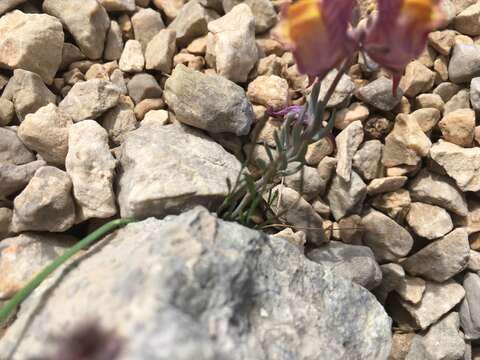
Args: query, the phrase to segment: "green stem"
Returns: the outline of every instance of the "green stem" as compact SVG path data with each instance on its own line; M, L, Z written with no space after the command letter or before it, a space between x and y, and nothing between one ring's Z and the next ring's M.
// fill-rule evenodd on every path
M47 266L26 285L11 298L0 310L0 326L7 320L13 311L55 270L80 251L112 231L127 224L136 221L132 219L116 219L105 224L81 240Z

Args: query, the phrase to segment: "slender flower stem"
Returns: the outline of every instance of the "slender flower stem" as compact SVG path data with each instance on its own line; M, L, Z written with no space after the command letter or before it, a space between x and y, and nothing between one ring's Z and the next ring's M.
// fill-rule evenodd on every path
M73 246L47 266L36 276L10 299L0 310L0 326L5 322L16 308L55 270L80 251L112 231L127 224L136 221L132 219L117 219L109 222L87 236Z

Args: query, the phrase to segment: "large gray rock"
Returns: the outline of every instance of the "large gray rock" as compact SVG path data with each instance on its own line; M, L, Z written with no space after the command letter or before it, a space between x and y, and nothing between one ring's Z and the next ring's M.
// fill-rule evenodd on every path
M62 54L64 39L64 35L61 22L54 17L44 14L25 14L20 11L16 10L0 18L0 67L10 69L23 69L37 73L47 84L51 84L55 75L59 68L62 60ZM0 13L2 13L1 9L2 5L0 5Z
M409 183L409 189L412 200L428 203L433 205L437 205L461 216L466 216L468 213L468 208L465 196L458 188L455 183L449 177L429 172L425 168Z
M239 135L244 135L248 133L254 118L253 109L242 88L230 81L220 76L212 75L206 75L188 68L180 64L175 69L166 82L164 93L165 100L180 122L205 130L216 133L229 132Z
M398 88L396 96L393 96L392 87L392 80L388 79L384 77L382 77L362 87L356 92L356 97L380 110L385 111L389 111L393 109L396 105L400 103L403 93L400 88L399 90Z
M466 294L464 299L460 307L460 319L463 330L467 339L471 340L480 339L480 307L479 303L480 289L480 276L476 273L472 273L468 272L464 278L463 284Z
M468 148L464 148L449 142L440 140L440 141L433 145L430 151L430 155L433 160L444 169L447 174L456 181L459 188L464 191L480 191L480 147Z
M368 289L372 289L378 286L382 279L382 272L376 261L373 253L370 248L364 246L350 245L337 241L333 241L326 244L307 253L308 258L328 268L333 274L350 280Z
M71 34L82 51L89 59L97 59L102 56L107 32L110 26L110 20L106 11L96 0L83 0L80 2L74 2L70 0L45 0L43 3L43 9L46 13L57 17Z
M450 59L448 70L449 74L449 79L453 82L458 84L470 82L472 78L480 76L480 45L470 45L458 43L454 46L452 55Z
M412 255L401 264L406 271L413 275L417 275L427 279L439 282L443 282L464 270L468 264L470 254L470 250L467 231L462 228L458 228L441 239L431 243L416 253Z
M193 129L177 125L171 125L152 127L145 125L126 135L122 148L120 158L121 170L119 178L118 197L122 217L144 218L150 216L160 217L167 214L176 213L199 204L206 206L213 210L217 208L228 193L226 178L233 180L237 177L241 166L239 161L214 141Z
M363 242L372 249L378 261L382 262L386 261L394 261L407 255L413 246L413 239L407 230L406 230L389 217L378 211L374 210L368 210L362 219L362 223L364 232Z
M36 160L22 165L18 165L6 163L0 163L0 200L5 198L10 195L23 189L28 183L38 169L47 164L42 160Z
M239 225L218 220L201 207L179 216L158 220L152 218L136 224L132 224L110 236L109 241L97 246L93 255L82 258L71 271L61 270L45 282L23 303L17 319L0 342L0 353L8 358L23 359L47 353L50 336L67 334L91 317L122 339L123 348L118 360L171 359L181 360L200 359L206 360L277 359L387 359L390 349L390 321L383 309L369 292L357 285L334 275L319 265L307 260L294 244L282 238L273 238Z

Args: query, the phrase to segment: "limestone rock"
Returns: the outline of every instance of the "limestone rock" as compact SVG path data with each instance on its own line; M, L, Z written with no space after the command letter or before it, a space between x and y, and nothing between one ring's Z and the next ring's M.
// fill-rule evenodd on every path
M223 0L221 2L223 6L223 10L227 13L231 11L235 6L241 3L245 3L250 7L253 14L255 18L255 29L256 33L262 33L270 29L276 24L277 20L277 14L275 10L274 6L272 2L267 0Z
M92 120L85 120L71 126L69 130L69 148L66 160L66 170L72 181L73 185L73 192L77 205L77 219L81 221L91 218L108 218L116 214L115 196L113 192L113 180L116 163L109 150L107 131L101 127L98 123Z
M336 112L335 117L335 125L334 123L335 128L342 130L346 128L350 124L356 121L361 121L361 122L365 121L368 117L370 113L368 107L364 105L359 102L354 102L347 107Z
M98 59L102 56L106 37L110 24L110 20L106 11L100 3L95 0L85 0L80 3L74 2L70 0L45 0L43 3L43 9L46 13L58 18L73 37L84 54L90 59Z
M62 24L55 18L45 14L25 14L18 10L15 10L5 15L0 18L0 67L10 69L24 69L38 74L46 84L51 84L55 75L59 68L62 60L62 53L64 38Z
M455 44L455 36L456 34L454 30L446 29L448 30L436 31L431 32L428 36L429 44L437 51L442 55L447 56L449 55L451 50Z
M424 108L417 110L410 114L410 118L413 118L419 125L423 132L427 133L431 131L438 123L441 117L441 113L438 109L434 108Z
M160 98L162 94L162 90L160 86L153 75L142 73L141 74L137 74L132 77L127 84L128 94L135 104L137 104L145 99L152 98Z
M405 176L392 176L388 177L378 178L372 180L367 187L367 193L370 195L376 195L376 194L392 192L398 190L403 187L406 182L408 178Z
M356 121L347 126L346 128L337 135L335 139L337 151L337 161L336 174L344 180L348 182L351 177L353 158L359 147L363 141L364 135L362 123L360 121Z
M22 142L19 138L14 130L0 127L0 139L3 139L0 143L0 164L9 164L20 165L28 163L34 161L35 157Z
M27 1L28 0L4 0L0 6L0 15L5 13L9 10Z
M316 168L307 166L304 166L302 170L300 170L293 174L288 176L284 177L284 184L288 187L300 193L301 193L302 197L309 201L311 200L321 193L325 191L326 185Z
M27 115L25 119L18 128L17 134L24 144L30 149L36 151L45 161L59 165L64 165L68 149L68 129L73 123L71 119L57 108L54 104L49 104L39 109L36 113Z
M131 20L134 32L135 40L139 41L142 47L143 51L145 51L149 43L161 30L165 28L162 18L159 12L154 10L150 8L139 9L132 17Z
M100 4L108 11L126 11L130 12L135 10L135 0L99 0Z
M151 216L161 217L173 213L177 213L199 204L207 206L213 210L221 204L228 191L226 178L235 179L240 171L240 163L235 157L224 150L220 145L193 129L174 125L157 126L153 127L145 125L126 135L120 155L121 173L119 178L118 197L122 217L144 218Z
M365 184L356 172L352 171L350 181L347 182L337 175L334 176L331 183L330 188L327 194L327 198L335 220L339 220L346 215L360 212L362 208L364 199L365 199L367 193Z
M2 274L0 281L0 298L5 299L9 299L25 285L35 275L46 265L62 254L71 243L71 238L63 235L52 234L44 235L33 233L25 233L20 235L2 240L0 247L0 270Z
M83 82L79 82L75 84L64 99L59 103L59 110L64 112L73 119L74 122L77 122L88 119L95 119L102 115L107 110L115 106L119 102L120 90L111 82L99 79L93 79Z
M117 144L121 144L124 140L127 133L136 129L138 124L134 111L130 104L123 100L121 100L115 107L109 110L105 113L101 122L103 127L108 131L109 138L112 143Z
M480 112L480 77L475 77L477 78L473 78L470 84L470 101L474 110L477 112Z
M419 162L420 158L426 156L428 153L432 144L430 140L425 134L415 120L404 114L399 114L396 118L395 125L393 131L386 137L382 160L383 166L390 167L404 164L409 165L415 165Z
M453 28L463 34L472 36L476 36L480 35L480 4L477 3L470 6L465 9L456 16L453 22Z
M376 196L372 199L371 205L376 209L381 211L399 223L403 223L404 220L410 208L411 200L410 195L408 191L404 189L401 189L396 191L388 193L381 194Z
M121 30L117 21L111 21L109 30L108 31L105 46L104 55L103 57L107 60L119 60L121 56L123 50L124 44L123 42Z
M460 307L460 317L461 325L467 339L471 340L480 339L480 309L478 303L478 297L480 293L480 276L476 273L466 272L463 283L466 294L464 299Z
M402 89L398 89L396 96L393 96L392 89L392 80L388 79L384 77L382 77L357 90L356 95L359 99L371 105L380 110L385 111L389 111L393 109L400 101L403 95Z
M444 109L444 115L446 115L450 113L451 112L462 109L470 109L470 102L469 98L470 98L469 90L467 89L461 89L460 91L451 97L451 99L446 102Z
M258 52L255 40L255 18L249 6L242 3L232 8L228 13L222 17L208 23L209 37L207 41L207 54L212 57L218 74L234 82L246 82L250 71L251 71L258 59Z
M128 40L126 43L119 61L119 68L124 72L131 73L135 73L142 72L144 68L145 64L145 60L142 49L142 46L140 42L136 40Z
M364 244L370 247L376 256L377 261L381 262L386 261L394 261L407 255L410 251L413 245L413 239L407 231L393 220L380 212L374 210L370 210L362 217L362 224L364 231L364 236L363 240Z
M480 45L466 45L457 43L454 47L452 56L451 56L449 64L449 79L453 82L458 84L470 82L472 78L480 76Z
M378 286L382 279L382 273L370 248L364 246L348 245L337 241L333 241L307 253L307 257L311 260L316 262L329 269L334 275L346 278L368 289L372 289Z
M347 74L343 74L341 78L332 95L327 103L326 107L329 108L336 107L340 105L345 103L353 94L355 89L355 85L351 79ZM322 81L320 88L319 100L323 100L326 95L328 90L336 77L338 72L335 68L328 73Z
M23 190L38 169L47 164L42 160L37 160L21 165L17 165L9 163L0 163L0 200L4 199L16 192Z
M383 150L383 144L378 140L370 140L365 142L359 150L355 154L353 158L353 169L360 174L363 178L367 180L371 180L377 177L381 172L382 166L381 161Z
M27 114L35 113L40 108L50 103L56 103L56 97L45 85L40 76L35 73L20 69L14 70L14 76L9 81L3 92L2 98L12 101L15 109L16 114L20 121L23 121Z
M435 322L448 312L463 299L465 295L465 291L461 285L452 280L448 280L443 283L427 282L426 289L422 301L418 304L412 304L405 302L402 303L403 307L407 310L412 317L416 325L421 329L425 329Z
M459 215L464 216L468 215L468 206L464 195L458 188L452 180L446 176L432 173L425 169L423 169L418 174L409 184L409 189L413 200L428 203L433 205L437 205Z
M369 292L359 286L332 274L320 265L307 260L294 244L283 238L271 238L259 232L219 220L202 209L196 209L178 217L170 217L164 220L150 219L130 225L112 235L108 241L95 248L95 256L84 257L67 275L62 269L42 284L22 306L18 318L7 331L0 344L0 353L14 358L25 359L44 354L46 338L68 334L88 318L95 318L102 324L107 324L124 340L121 359L146 359L160 350L170 359L267 359L282 358L286 352L296 359L308 358L340 360L350 357L361 359L386 359L390 350L391 337L390 320L383 309ZM56 288L42 305L38 304L54 283Z
M271 108L275 110L279 110L288 106L289 102L289 88L288 83L286 80L275 75L271 75L269 76L259 76L248 85L247 94L248 98L254 103L266 106L267 108Z
M164 29L154 36L147 46L145 53L146 67L147 70L157 70L165 73L170 74L172 70L172 61L177 49L176 48L176 34L175 30L169 29Z
M415 60L408 64L405 70L405 74L400 83L400 86L403 90L405 95L409 97L414 97L420 93L429 91L433 87L435 75L431 70L417 60Z
M407 222L410 227L417 235L425 238L431 240L444 236L453 229L453 223L451 218L447 211L440 207L418 202L413 202L410 207L410 210L406 218Z
M0 127L6 126L10 124L10 123L13 119L15 114L14 106L12 101L0 97Z
M439 141L431 147L430 154L431 158L443 168L449 176L455 180L459 188L464 191L480 191L480 148L463 148L457 145L444 141Z
M164 95L166 102L175 114L177 120L192 126L215 133L230 132L239 135L244 135L248 133L254 118L253 109L245 94L244 90L232 82L222 77L205 75L189 69L182 65L178 65L165 83ZM198 94L209 94L204 97L199 97Z
M464 229L460 228L453 231L441 239L433 242L411 256L401 264L406 271L413 275L417 275L427 279L439 282L444 282L462 271L467 267L469 258L469 245L467 232Z
M463 147L470 147L473 143L475 124L475 112L470 109L460 109L449 113L440 121L439 126L442 132L443 138L447 141Z
M35 231L63 232L69 229L75 222L75 206L73 198L71 194L72 186L72 182L66 173L54 167L48 166L44 166L37 170L25 189L14 199L14 208L12 222L12 228L14 232Z

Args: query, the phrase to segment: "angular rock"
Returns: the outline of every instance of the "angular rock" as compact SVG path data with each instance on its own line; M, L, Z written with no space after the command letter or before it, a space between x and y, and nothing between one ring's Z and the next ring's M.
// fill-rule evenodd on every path
M46 84L51 84L55 75L59 68L62 61L62 54L64 39L62 24L54 17L44 14L25 14L18 10L15 10L5 15L0 18L0 67L10 69L24 69L38 74Z
M392 80L388 79L384 77L378 79L373 81L357 90L356 95L359 99L371 105L380 110L384 111L388 111L392 110L395 106L399 104L401 99L403 95L403 91L399 88L395 97L393 96L392 89Z
M119 178L118 198L122 217L144 218L151 216L161 217L167 214L176 213L199 204L207 206L213 210L222 202L228 191L226 178L235 179L240 169L240 164L236 158L227 152L218 144L193 129L181 127L176 125L167 125L158 127L143 126L136 130L126 135L120 158L121 168L121 174Z
M420 93L429 91L434 85L435 73L429 69L419 61L417 60L409 63L405 70L405 74L402 79L399 86L403 89L404 93L407 97L414 97Z
M59 19L68 31L71 34L82 51L88 58L93 60L98 59L102 56L106 37L110 24L110 20L106 11L96 0L85 0L80 3L73 2L70 0L45 0L43 3L43 9L46 13L54 16Z
M35 113L40 108L50 103L56 103L56 97L45 85L40 76L35 73L20 69L14 70L14 76L9 81L2 94L2 98L12 101L15 109L15 112L20 121L23 121L27 114Z
M3 141L0 141L0 164L9 164L20 165L28 163L34 161L35 157L22 142L19 138L14 130L6 128L0 128L0 139Z
M418 95L415 99L414 102L416 109L432 108L436 109L440 112L443 112L445 104L445 103L443 99L439 94L435 93L427 94L422 94ZM434 91L439 89L440 88L441 90L441 84L449 84L447 83L441 83ZM450 84L456 86L458 85Z
M144 68L145 64L145 59L143 54L142 49L141 43L136 40L128 40L126 43L119 61L119 68L124 72L131 73L135 73L142 72Z
M142 47L143 51L145 51L149 43L165 26L161 17L160 13L150 8L144 8L136 12L131 18L135 39L135 40L139 41Z
M433 145L430 151L430 155L433 160L445 170L447 174L455 180L459 188L464 191L480 191L480 148L463 148L457 145L441 140Z
M460 306L460 320L466 339L475 340L480 338L480 308L478 302L478 297L480 294L480 276L476 273L466 272L463 283L466 294Z
M39 109L36 113L27 115L25 119L18 128L17 133L22 142L31 150L36 151L45 161L59 165L64 165L68 149L68 129L73 123L69 116L62 112L53 104L49 104Z
M472 105L472 107L476 112L480 112L480 77L476 77L471 80L470 87L470 101Z
M253 109L242 88L230 81L222 77L205 75L199 72L191 70L182 65L178 65L166 82L164 92L165 101L176 116L177 120L192 126L215 133L227 132L239 135L244 135L248 133L254 118ZM198 94L209 94L204 97L199 97Z
M480 35L480 4L477 3L470 6L465 9L456 16L453 22L453 28L463 34L472 36L476 36Z
M469 147L472 145L474 137L475 121L475 112L470 109L461 109L450 112L439 122L439 126L442 132L443 138L447 141L463 147Z
M62 235L52 234L44 235L32 233L27 233L2 240L0 247L0 270L2 273L0 280L0 299L9 299L25 285L35 275L46 265L62 254L71 243L72 238Z
M328 185L335 170L337 162L335 158L330 157L326 156L320 162L317 167L318 174L322 185L320 192L321 197L322 196L324 195Z
M358 213L362 210L363 202L367 193L365 184L359 175L352 170L350 181L347 182L337 175L333 177L327 197L334 219L339 220L346 215L354 213Z
M134 113L133 109L130 104L125 101L121 100L116 106L105 113L101 122L103 127L108 131L109 138L112 143L117 144L121 144L124 140L127 133L136 129L138 124L137 120Z
M417 275L427 279L439 282L444 282L465 269L468 264L470 254L470 250L467 232L462 228L458 228L453 231L441 239L431 243L405 260L402 265L407 272L413 275Z
M453 83L451 82L442 82L433 90L433 94L439 95L442 99L445 102L449 101L452 97L453 96L461 90L461 86Z
M431 32L428 36L429 44L437 51L442 55L449 56L451 50L455 44L455 35L456 35L455 31L447 29L448 30L436 31Z
M107 110L113 107L118 103L120 94L119 88L111 82L99 79L93 79L83 82L79 82L75 84L64 99L60 103L58 108L72 118L74 122L77 122L88 119L95 119L102 115Z
M348 245L337 241L333 241L307 253L307 257L311 260L320 264L330 270L334 275L346 278L370 290L378 286L382 279L382 273L370 248L364 246Z
M391 167L404 164L407 165L416 165L420 160L420 158L426 156L428 153L432 144L430 140L422 130L416 121L405 114L399 114L396 118L395 125L393 131L386 137L382 160L383 165L387 167Z
M169 24L168 28L176 31L177 45L180 49L187 45L194 39L201 36L206 35L208 31L207 24L219 15L214 12L215 11L204 8L197 0L189 1L182 7L174 20Z
M431 326L425 335L417 334L413 339L410 350L405 360L430 359L464 359L465 347L465 342L459 328L460 324L458 312L452 312L443 318L437 323Z
M4 98L0 98L0 127L3 127L9 125L12 120L13 120L15 113L13 102Z
M419 174L410 182L409 187L410 193L413 200L427 203L439 206L462 216L466 216L468 213L468 206L464 194L462 193L451 179L445 176L429 172L425 168L419 172Z
M361 359L386 359L390 350L391 334L391 321L371 294L357 285L335 276L317 264L307 260L294 244L283 238L271 238L236 224L220 221L200 208L177 217L170 217L164 220L150 219L128 226L110 237L109 242L96 248L95 256L86 257L66 276L59 280L66 272L61 270L36 290L22 306L18 318L7 331L0 344L0 353L15 358L25 359L43 354L48 337L68 334L88 318L95 318L102 324L108 324L123 339L122 356L127 359L146 359L157 353L160 345L162 353L170 359L268 359L281 358L286 354L295 359L307 358L340 360L350 357ZM53 283L58 283L43 306L37 306ZM93 277L97 281L85 281Z
M362 176L365 180L372 180L380 175L382 167L381 161L383 150L383 144L378 140L371 140L365 142L362 146L355 154L353 158L353 169Z
M65 172L50 166L44 166L37 170L25 189L15 198L12 222L12 230L17 233L25 231L38 231L63 232L69 229L75 222L75 204L71 193L72 187L72 183L69 177Z
M185 2L184 0L152 0L153 3L158 9L162 10L166 17L170 20L172 20L176 18L181 9Z
M381 211L399 223L403 223L406 216L410 208L411 200L410 195L408 191L404 189L401 189L396 191L379 195L378 195L372 199L371 204L374 208Z
M137 104L142 100L149 98L160 98L162 94L162 90L160 86L154 77L149 74L143 73L141 74L137 74L132 77L127 84L128 94L135 104Z
M446 102L444 109L444 115L446 115L450 113L451 112L462 109L470 109L470 102L469 98L470 98L469 90L467 89L461 89L459 92L452 96L450 100Z
M0 15L5 13L11 9L17 6L22 4L28 0L4 0L0 6Z
M123 49L124 45L122 37L122 33L120 28L118 22L114 21L111 21L109 30L108 31L105 46L104 55L103 57L107 60L119 60L121 56Z
M113 181L116 164L116 162L110 152L108 144L108 135L106 130L101 127L98 123L92 120L87 120L74 124L69 129L69 148L65 164L67 172L71 179L73 184L73 192L77 205L77 220L82 221L91 218L109 218L116 214L117 210L115 200L115 195L113 191Z
M234 82L246 82L250 71L251 71L258 59L258 51L255 39L255 18L249 6L243 3L232 8L227 14L220 18L208 23L208 28L209 32L207 43L207 54L211 56L218 74Z
M296 173L284 177L284 184L288 187L300 193L308 202L314 198L322 192L324 192L326 187L325 183L316 168L304 166L302 170L296 172ZM299 166L296 163L295 166Z
M426 288L421 302L417 304L411 304L407 302L402 302L403 307L405 308L412 317L417 327L423 330L427 328L447 313L463 299L465 295L465 291L461 285L452 280L448 280L441 284L434 282L427 282Z
M453 223L451 218L447 211L440 207L418 202L413 202L410 207L410 210L406 218L408 224L415 234L430 240L442 237L453 229Z
M268 76L259 76L248 85L247 94L248 98L254 103L262 105L268 108L271 108L275 110L279 110L288 106L289 102L289 86L287 80L275 75Z
M108 11L126 11L131 12L135 10L135 0L99 0L100 4Z
M169 29L164 29L154 36L148 44L145 52L146 68L148 70L157 70L165 73L170 74L172 70L172 61L177 49L176 46L176 34L175 30Z
M467 45L458 43L454 46L452 55L449 64L449 79L456 84L467 83L473 78L480 76L480 45Z
M343 74L341 78L332 95L327 103L328 108L332 107L336 107L344 103L349 99L350 99L355 89L355 85L351 79L347 74ZM320 87L319 100L323 100L326 95L328 90L339 72L335 69L331 70L323 80Z
M356 121L364 122L368 117L370 113L368 107L359 102L354 102L347 107L336 112L335 117L335 123L334 125L336 129L342 130L346 128L350 124Z
M391 177L378 178L374 179L369 183L367 187L367 191L368 195L374 195L382 193L387 193L391 192L396 191L403 187L406 182L408 178L405 176L389 176Z
M336 154L337 161L336 174L344 180L348 182L351 177L353 158L359 147L363 141L364 135L362 123L360 121L356 121L347 126L346 128L337 135L335 139L337 151L337 156Z
M0 200L4 199L10 195L14 193L22 190L28 183L38 169L47 164L42 160L37 160L21 165L17 165L6 163L0 163Z
M250 7L253 14L255 18L255 33L262 33L272 28L276 24L277 20L277 14L273 5L271 1L265 0L222 0L223 10L227 13L231 11L235 6L241 3L245 3Z
M386 261L394 261L407 255L413 247L413 239L409 232L402 227L393 220L380 212L371 209L365 213L362 219L362 224L364 231L364 236L363 240L364 244L370 247L376 256L377 261L381 262Z
M414 119L419 125L423 132L427 133L431 131L435 127L439 121L441 117L441 113L438 109L434 108L423 108L418 110L417 110L410 114L410 117Z

